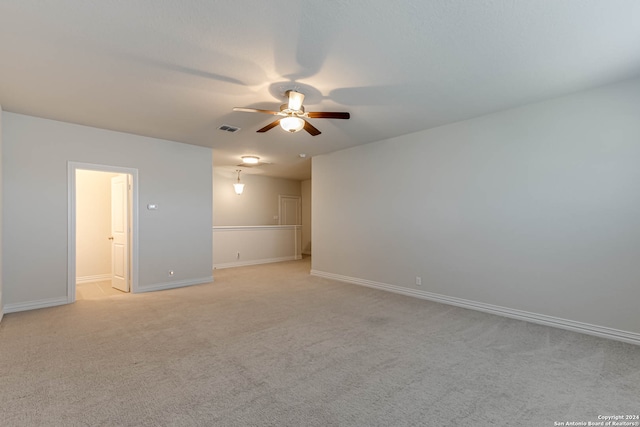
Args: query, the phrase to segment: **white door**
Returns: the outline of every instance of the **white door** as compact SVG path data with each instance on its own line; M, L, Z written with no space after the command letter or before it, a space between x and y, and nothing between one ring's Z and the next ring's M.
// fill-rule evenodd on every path
M129 217L128 213L129 189L129 176L125 174L121 174L111 179L111 237L110 237L112 249L112 287L125 292L129 292Z
M300 225L301 221L301 198L297 196L283 196L279 196L280 202L279 215L280 221L280 225Z

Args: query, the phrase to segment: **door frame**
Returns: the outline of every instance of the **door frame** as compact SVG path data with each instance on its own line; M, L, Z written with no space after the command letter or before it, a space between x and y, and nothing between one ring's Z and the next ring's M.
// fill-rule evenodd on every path
M285 199L297 200L297 216L296 220L297 224L294 225L301 225L301 219L302 215L301 210L301 196L283 195L278 195L278 214L279 222L278 220L279 225L283 225L282 222L282 204Z
M68 217L67 229L68 233L67 286L67 303L73 303L76 299L76 170L87 170L111 173L128 174L131 178L131 189L129 203L130 225L131 229L129 235L131 293L138 293L138 230L139 214L138 191L138 170L133 168L69 161L67 169Z

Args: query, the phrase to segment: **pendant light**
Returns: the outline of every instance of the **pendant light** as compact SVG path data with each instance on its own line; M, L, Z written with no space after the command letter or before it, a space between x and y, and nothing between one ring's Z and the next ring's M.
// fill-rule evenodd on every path
M244 184L240 182L240 174L241 170L236 170L237 174L237 182L233 184L235 192L237 195L241 195L243 192L244 188Z

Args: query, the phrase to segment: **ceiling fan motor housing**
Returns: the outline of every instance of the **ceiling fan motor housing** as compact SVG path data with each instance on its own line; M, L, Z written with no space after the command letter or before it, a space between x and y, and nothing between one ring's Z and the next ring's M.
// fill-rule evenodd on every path
M280 107L280 111L284 113L295 115L304 115L305 110L303 106L301 106L299 110L293 110L289 109L288 104L282 104Z

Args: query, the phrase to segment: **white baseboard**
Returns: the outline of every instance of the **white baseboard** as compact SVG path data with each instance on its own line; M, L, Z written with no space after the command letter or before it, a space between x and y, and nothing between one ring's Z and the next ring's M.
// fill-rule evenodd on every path
M237 267L255 265L271 263L287 261L298 260L302 258L301 256L286 256L288 257L271 258L265 259L261 259L245 261L237 261L228 263L214 264L213 267L215 269L219 269Z
M177 288L213 282L213 276L206 276L208 277L178 281L176 281L154 284L146 286L139 286L135 293L150 292Z
M31 301L20 303L6 304L3 310L5 314L17 312L37 309L50 307L67 304L69 302L66 296L64 297L59 297L47 299Z
M92 275L88 276L76 277L76 284L94 283L109 280L111 280L111 274L102 274L100 275Z
M534 313L454 297L408 288L357 278L330 273L317 270L311 270L311 275L378 289L404 295L474 310L544 325L573 331L633 344L640 345L640 334L591 324Z
M31 301L22 303L6 304L3 309L4 314L37 309L50 307L68 304L69 302L66 296L41 300ZM180 281L177 281L157 284L146 286L138 289L136 293L156 291L193 285L213 282L213 276L208 276L203 278Z

